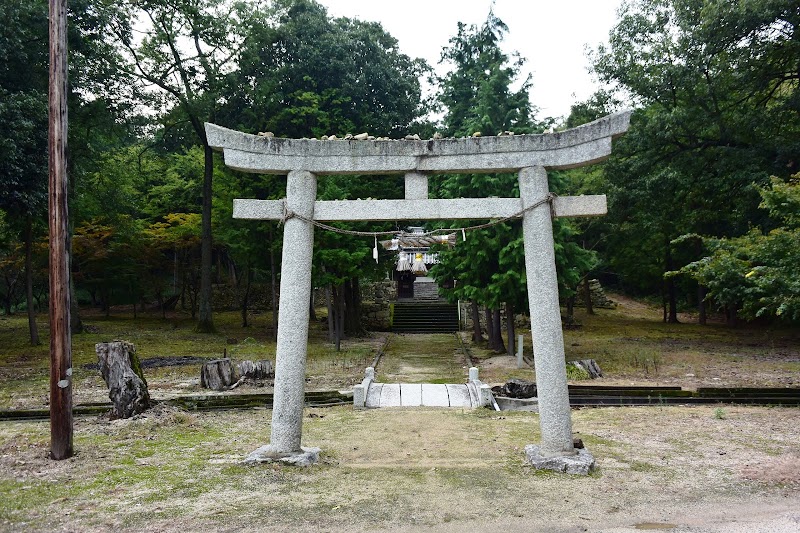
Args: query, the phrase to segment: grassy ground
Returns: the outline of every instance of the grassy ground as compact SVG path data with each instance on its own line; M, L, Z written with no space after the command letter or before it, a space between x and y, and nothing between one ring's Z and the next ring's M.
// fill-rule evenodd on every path
M800 386L800 329L757 327L732 329L718 323L700 327L685 316L682 324L663 324L660 310L617 296L620 306L614 310L600 309L592 316L579 309L575 317L582 326L564 331L566 360L593 358L606 375L595 384L668 384L692 388L700 386ZM216 359L226 353L235 359L274 359L275 343L267 329L272 320L268 313L252 316L252 327L242 329L238 312L216 313L217 334L195 334L191 317L177 313L165 319L147 314L134 320L129 312L115 311L110 318L84 310L84 320L91 331L73 337L74 394L76 403L107 400L107 390L97 371L85 366L96 362L94 344L122 338L135 344L140 358L192 356ZM49 384L49 353L46 317L40 315L39 324L44 345L29 347L25 316L0 317L0 408L38 408L46 406ZM395 335L378 369L378 379L387 382L462 382L467 376L466 364L454 337L447 335ZM342 351L337 353L326 337L326 323L323 317L311 324L307 372L309 390L348 389L363 378L363 369L370 364L387 335L383 333L344 341ZM152 395L156 398L199 392L199 364L179 367L148 368L145 372ZM481 344L469 347L484 382L501 383L511 377L534 380L532 368L516 369L516 359L487 351ZM531 354L529 331L524 331L527 355Z
M208 530L295 531L372 531L401 526L412 530L453 526L453 530L494 530L504 519L513 521L504 531L585 531L584 526L687 521L692 507L700 505L704 514L717 504L734 510L745 504L797 506L800 490L795 428L800 424L799 409L727 407L721 418L713 407L624 408L590 409L573 412L574 428L598 459L598 471L586 478L536 472L524 465L522 447L538 439L538 416L530 413L496 413L488 410L424 409L354 411L348 407L306 410L303 442L323 448L322 464L308 469L240 465L241 458L269 438L270 411L263 410L216 412L195 415L167 408L137 419L111 422L93 417L76 420L74 459L58 462L47 459L48 423L0 423L0 531L204 531Z
M460 347L452 334L398 334L393 336L377 368L377 381L388 383L458 383L465 382L468 372Z
M188 315L175 314L165 319L150 315L133 318L130 313L116 312L110 317L84 310L83 320L88 327L88 332L73 336L74 399L76 403L107 400L107 389L97 370L85 367L96 362L95 343L121 339L134 343L140 360L157 357L172 358L186 356L206 358L218 358L226 354L236 360L275 359L275 342L266 328L272 321L268 313L253 317L253 327L241 328L239 313L215 313L216 334L202 334L194 332L194 323ZM38 322L43 345L33 347L29 345L26 317L19 315L10 317L0 316L0 408L39 408L46 405L49 387L49 363L48 326L45 316L40 316ZM364 368L371 363L375 353L385 338L385 334L375 334L363 338L345 340L339 353L326 338L326 324L318 320L311 324L307 365L309 390L348 388L363 379ZM199 392L200 363L194 365L148 368L144 372L153 398L165 398L177 394Z
M615 294L614 298L619 304L616 310L598 309L594 315L588 315L581 309L576 310L576 319L581 326L564 331L566 360L595 359L606 376L592 384L680 385L687 388L722 386L800 387L800 328L753 326L733 329L723 324L713 322L706 326L697 325L694 317L683 315L679 324L666 324L661 321L661 311ZM532 369L516 370L515 360L487 351L482 345L473 345L470 349L481 367L482 380L489 382L502 381L509 376L532 380L536 377ZM525 353L531 356L530 331L519 331L525 334Z
M137 419L111 422L103 418L78 418L75 423L75 458L57 463L48 459L49 429L47 422L0 423L0 530L161 531L226 530L314 531L423 530L581 531L651 522L698 523L717 515L739 520L796 510L800 504L800 458L795 445L800 409L720 406L585 409L573 412L574 429L598 459L598 472L585 479L532 471L524 465L522 447L538 440L538 414L428 409L355 411L349 407L306 410L303 443L323 448L322 463L310 469L241 466L242 457L268 440L271 410L190 413L161 406ZM604 383L752 384L797 386L800 347L797 330L731 330L722 326L662 325L658 311L627 300L616 310L599 310L596 316L577 315L582 327L564 332L568 359L594 357L607 374ZM93 332L74 337L75 400L105 400L107 391L96 372L83 366L95 362L94 343L121 338L135 343L141 358L182 356L219 357L225 351L236 358L274 358L274 343L265 332L270 317L258 315L252 328L241 328L236 313L217 314L217 335L195 335L189 317L85 317ZM47 393L47 346L29 348L24 317L0 317L0 407L43 407ZM460 381L467 372L453 336L393 336L377 374L384 381ZM323 322L312 323L308 365L309 389L343 388L357 382L384 339L381 335L347 341L339 354L326 342ZM197 391L198 366L145 370L155 397ZM501 381L510 376L533 378L531 369L516 370L513 359L472 346L485 381Z

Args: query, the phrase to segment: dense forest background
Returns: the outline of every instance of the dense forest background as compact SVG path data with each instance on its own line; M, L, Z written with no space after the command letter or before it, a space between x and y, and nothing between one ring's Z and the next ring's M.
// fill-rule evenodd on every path
M190 312L200 331L214 331L213 310L238 308L246 325L250 306L271 306L280 276L281 228L275 223L232 220L233 198L283 198L286 181L280 176L244 174L229 170L206 143L204 121L247 132L299 138L366 133L400 139L408 134L458 136L504 132L537 133L574 127L627 107L635 109L629 133L616 142L613 156L600 166L551 173L551 189L560 194L608 194L609 214L603 218L555 223L560 291L566 305L573 303L582 280L595 277L625 293L661 301L665 321L676 322L680 308L694 307L702 324L710 312L723 313L728 321L800 321L800 5L787 0L633 0L623 5L607 46L591 51L595 73L607 88L574 105L568 118L540 118L528 91L534 80L519 78L524 58L504 53L500 46L508 28L490 12L482 26L459 25L441 57L448 74L436 77L428 64L400 53L396 40L377 23L331 17L313 0L223 2L210 0L71 0L70 4L69 165L74 331L81 331L79 304L109 311L115 305ZM22 0L0 4L0 265L0 313L28 312L32 343L39 343L34 313L47 307L47 3L42 0ZM434 276L460 280L447 297L471 301L491 312L525 312L527 302L520 223L505 223L472 233L453 250L444 250ZM348 334L360 331L360 288L366 281L385 278L395 258L383 253L377 265L372 258L373 241L317 230L313 279L316 287L326 288ZM431 195L438 198L518 195L514 174L432 176ZM403 196L403 177L321 177L319 199L396 198ZM345 226L364 230L392 230L397 225L357 224ZM434 86L434 97L423 98L421 81Z

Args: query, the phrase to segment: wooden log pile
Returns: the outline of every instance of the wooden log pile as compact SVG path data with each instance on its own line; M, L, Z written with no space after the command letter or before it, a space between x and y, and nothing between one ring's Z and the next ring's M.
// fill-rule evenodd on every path
M269 360L255 361L244 360L236 364L228 357L205 362L201 368L201 387L219 391L234 389L248 380L264 380L274 377L274 369L272 364Z

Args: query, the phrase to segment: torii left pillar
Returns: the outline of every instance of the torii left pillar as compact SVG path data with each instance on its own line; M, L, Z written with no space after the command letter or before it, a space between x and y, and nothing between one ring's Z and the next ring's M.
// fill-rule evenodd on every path
M309 309L314 233L314 225L295 216L285 221L283 243L274 388L273 411L270 443L257 449L245 459L245 463L282 462L300 465L308 465L317 462L320 448L301 448L302 422L304 403L305 375L309 322ZM296 170L288 173L286 202L287 210L313 220L317 186L316 175L308 171Z

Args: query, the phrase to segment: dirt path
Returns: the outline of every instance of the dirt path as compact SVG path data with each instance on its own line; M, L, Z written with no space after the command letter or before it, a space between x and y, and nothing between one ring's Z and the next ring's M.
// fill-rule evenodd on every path
M466 382L468 370L456 338L451 334L394 334L377 368L378 381L386 383L462 383Z

